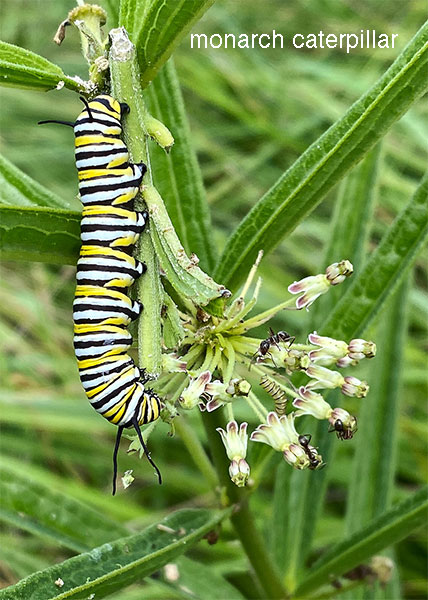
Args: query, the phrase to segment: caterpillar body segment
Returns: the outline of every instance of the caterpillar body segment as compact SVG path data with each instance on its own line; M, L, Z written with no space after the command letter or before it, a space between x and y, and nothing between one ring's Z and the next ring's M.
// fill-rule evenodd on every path
M148 213L135 211L133 205L146 169L145 164L130 164L127 148L122 139L122 117L130 108L107 95L101 95L89 101L81 97L85 107L74 123L62 121L41 121L64 124L74 128L75 140L75 155L79 184L79 192L83 207L81 226L81 246L77 269L77 283L73 309L74 331L74 346L82 385L91 404L103 417L118 427L113 457L113 495L116 491L117 457L121 436L124 428L134 427L147 458L154 468L161 484L161 476L148 451L139 427L158 419L164 403L146 384L148 380L128 354L133 339L126 328L132 320L138 317L142 309L141 303L130 299L125 292L146 269L145 265L132 256L133 249L148 220Z
M275 412L280 416L284 415L286 412L287 399L286 394L277 383L268 376L267 375L263 375L260 381L260 386L273 398L275 405Z

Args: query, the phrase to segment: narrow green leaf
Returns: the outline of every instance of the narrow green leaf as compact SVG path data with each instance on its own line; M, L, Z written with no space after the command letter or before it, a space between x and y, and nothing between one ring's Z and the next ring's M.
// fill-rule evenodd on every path
M320 516L327 486L327 481L337 441L334 435L328 433L327 423L320 421L314 426L313 437L314 443L319 447L327 467L318 471L301 473L297 471L290 473L290 494L288 494L288 508L286 512L289 516L287 526L282 534L285 549L281 559L285 562L286 580L290 588L294 587L299 571L303 568L305 561L311 550L318 520ZM323 265L334 262L335 258L349 257L354 262L361 265L366 243L373 202L376 192L376 179L379 151L379 147L367 155L360 165L348 175L341 186L332 221L331 232L324 254ZM335 303L331 294L326 294L324 304L318 303L314 305L312 329L317 329L325 319L324 314ZM329 394L328 400L335 406L339 394L335 392Z
M396 435L398 408L400 371L406 322L405 313L407 290L407 284L392 297L376 329L377 354L370 371L373 377L368 377L372 383L368 401L362 403L358 424L358 438L348 495L346 529L347 534L351 534L372 517L378 516L391 505L396 455ZM377 482L376 488L372 484L373 480Z
M228 287L236 289L253 263L259 250L263 249L266 255L316 207L327 193L343 176L353 166L372 148L394 123L427 88L426 67L428 60L428 21L414 37L389 69L373 87L349 109L343 118L338 121L310 147L261 199L244 219L229 239L224 252L218 263L214 276Z
M164 67L146 93L150 108L154 116L167 124L174 136L175 142L169 154L165 154L160 148L153 148L151 152L154 181L166 203L169 215L187 253L194 253L200 258L200 267L212 273L215 262L215 252L209 211L201 174L195 153L180 87L172 58Z
M81 552L95 546L106 542L128 533L125 527L93 509L74 499L18 473L12 468L2 465L0 469L0 520L6 522L31 533L77 552ZM83 529L82 523L86 524Z
M322 329L328 335L332 335L338 339L348 339L355 337L363 332L380 309L387 298L398 285L423 243L428 233L428 205L426 201L428 192L428 174L423 179L409 203L395 220L382 240L376 251L372 253L366 265L360 274L351 283Z
M195 23L199 20L209 7L213 4L214 0L153 0L138 31L135 31L134 40L137 46L141 75L141 82L144 87L153 79L162 66L170 56L174 49ZM138 2L140 7L144 3ZM139 18L137 13L135 19Z
M80 213L56 209L38 208L27 208L0 207L0 255L3 260L20 260L46 262L54 264L76 264L80 246Z
M194 598L202 600L239 600L244 598L240 592L223 577L215 572L213 569L209 570L208 566L183 556L181 556L176 563L178 571L178 580L172 585L180 590L186 590L188 598Z
M188 257L176 233L157 189L150 185L146 185L143 190L143 196L149 212L153 226L151 233L153 243L161 265L167 276L168 280L177 292L191 300L195 305L207 306L209 302L218 298L224 298L230 295L224 287L218 284L203 271L199 268L197 260Z
M144 21L152 0L120 0L119 13L119 26L123 26L127 31L131 40L135 40L135 33Z
M0 41L0 85L45 91L56 88L59 83L63 82L66 87L72 90L80 92L85 92L84 86L79 81L65 75L60 67L52 63L46 59L30 51L8 43Z
M369 378L371 382L370 395L367 402L362 403L358 419L358 433L356 450L353 461L347 499L346 534L350 535L372 518L380 515L391 506L397 454L397 434L398 406L401 392L400 387L401 365L403 350L405 344L406 314L408 284L407 280L389 301L376 330L377 355L371 366ZM364 598L368 590L373 598L395 598L389 583L385 590L379 590L375 596L372 586L366 585L358 591L359 598Z
M0 154L0 203L6 205L17 207L39 206L57 208L70 208L70 204L48 190L23 172Z
M154 524L140 533L105 544L40 572L35 573L13 586L0 591L0 599L29 600L39 600L71 598L84 600L90 597L102 598L124 587L149 575L187 550L231 513L230 509L218 512L201 509L197 510L185 509L171 514L159 524ZM65 584L60 588L54 584L59 577Z
M296 597L305 597L323 585L328 583L354 567L365 562L373 555L406 537L414 530L426 523L428 504L428 488L424 487L406 500L398 504L342 542L336 545L317 562L311 568L309 576L298 586L295 593Z

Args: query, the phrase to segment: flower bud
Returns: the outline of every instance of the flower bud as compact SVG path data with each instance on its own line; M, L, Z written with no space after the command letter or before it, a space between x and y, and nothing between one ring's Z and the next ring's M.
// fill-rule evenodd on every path
M332 427L331 431L335 431L339 439L344 440L352 439L353 435L357 430L357 420L355 416L351 415L345 410L341 408L335 408L331 413L329 420Z
M327 267L326 272L326 276L331 285L337 285L344 281L348 277L353 274L353 265L347 260L343 260L338 263L334 263Z
M282 452L285 460L295 468L300 469L311 467L311 459L308 452L299 444L299 436L294 426L294 414L290 414L279 417L275 412L270 412L267 416L267 423L259 425L256 430L252 433L250 438L252 441L261 442L269 445L276 450Z
M246 457L248 436L247 431L248 423L243 422L238 429L238 423L234 420L228 423L225 430L221 428L215 429L220 433L224 446L225 446L227 455L230 460L238 460Z
M334 389L343 386L345 380L342 374L337 371L332 371L325 367L312 364L306 370L306 374L313 379L305 387L309 389Z
M229 466L229 474L231 479L233 483L239 487L244 487L248 480L250 473L250 468L248 464L245 459L241 459L238 461L232 460Z
M349 342L348 348L348 354L351 359L356 360L361 360L364 358L373 358L376 354L376 346L374 342L361 339L354 339Z
M301 294L296 300L296 309L309 308L317 298L328 291L330 287L330 283L325 274L320 274L315 276L310 276L292 284L288 287L288 291L293 294Z
M336 366L340 368L345 368L350 366L354 366L358 365L359 361L354 359L352 359L348 356L346 356L336 361Z
M350 396L354 396L358 398L363 398L367 396L369 390L369 386L366 381L362 381L357 378L350 376L344 378L343 386L341 386L341 390L345 395Z
M297 417L305 415L310 415L319 420L329 419L332 411L332 407L324 399L319 393L314 392L303 386L299 388L299 398L296 398L293 402L293 406L298 409L295 413L296 418Z
M221 428L216 428L220 434L228 457L231 462L229 466L229 472L231 480L239 487L245 486L250 473L250 468L245 459L247 450L247 442L248 438L247 431L248 424L245 422L240 425L239 430L237 422L233 420L228 423L225 430Z
M304 370L309 366L311 361L307 352L292 347L280 348L273 347L270 352L275 365L281 366L285 367L287 374L291 375L294 372Z
M174 372L186 372L187 365L185 361L184 361L175 353L166 353L162 355L162 368L163 372L169 373Z
M195 378L191 378L188 386L182 393L179 399L180 406L185 409L189 410L193 408L198 404L200 396L205 392L206 386L210 383L212 375L210 371L205 371Z
M235 378L231 380L226 388L226 393L232 396L248 396L251 389L251 384L245 379L239 378Z
M309 356L312 362L322 365L329 365L346 356L348 352L348 346L344 341L336 340L332 338L324 336L319 336L315 331L307 337L310 343L320 347L320 349L310 351Z

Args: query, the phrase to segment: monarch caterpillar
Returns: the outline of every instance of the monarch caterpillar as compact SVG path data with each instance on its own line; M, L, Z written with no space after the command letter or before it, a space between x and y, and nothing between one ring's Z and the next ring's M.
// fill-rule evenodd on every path
M263 375L260 381L260 386L274 399L275 405L275 412L280 416L284 415L286 410L287 398L285 393L278 384L266 375Z
M89 102L82 97L85 107L74 123L63 121L42 121L38 123L59 123L73 127L75 136L75 154L80 196L83 206L81 226L81 247L77 268L75 300L73 304L74 344L81 382L88 398L95 410L118 428L113 455L113 496L116 492L117 456L123 429L133 427L136 431L147 458L155 469L161 484L160 472L152 460L142 437L140 426L156 420L163 405L159 397L150 389L144 388L148 380L127 353L132 343L132 337L126 329L130 322L139 316L143 305L130 299L125 292L145 270L145 265L132 257L132 250L147 222L148 213L133 210L133 201L137 194L146 168L144 164L131 164L126 146L121 138L123 114L129 112L129 106L107 95L100 95Z

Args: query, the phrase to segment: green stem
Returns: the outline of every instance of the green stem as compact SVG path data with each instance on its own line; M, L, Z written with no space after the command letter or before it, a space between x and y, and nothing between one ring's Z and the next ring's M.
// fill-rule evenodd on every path
M228 477L228 460L220 437L216 431L217 427L224 427L223 411L219 409L212 413L202 413L202 418L220 483L225 490L226 504L237 504L237 511L232 514L231 521L235 531L265 593L265 597L269 599L277 599L286 598L287 594L273 563L272 558L268 552L263 539L256 527L254 516L251 512L248 503L248 491L234 485Z
M124 123L124 132L131 161L135 163L144 162L148 168L145 180L151 183L152 177L147 148L147 133L145 125L147 111L141 94L135 93L139 88L139 74L135 48L121 28L110 32L112 43L110 51L110 66L112 93L116 99L127 103L131 109ZM144 366L150 376L154 378L158 377L161 371L161 313L163 294L160 278L158 260L154 250L151 238L146 231L140 238L137 254L138 259L146 263L148 272L136 282L138 300L143 303L144 309L138 322L138 342L139 364Z
M292 298L286 301L252 317L229 332L232 335L238 335L245 332L250 329L257 327L275 316L279 311L290 307L295 304L295 300L296 299Z
M182 415L174 420L175 429L186 447L194 463L210 485L213 490L218 486L218 481L216 472L207 455L199 439L194 430Z

